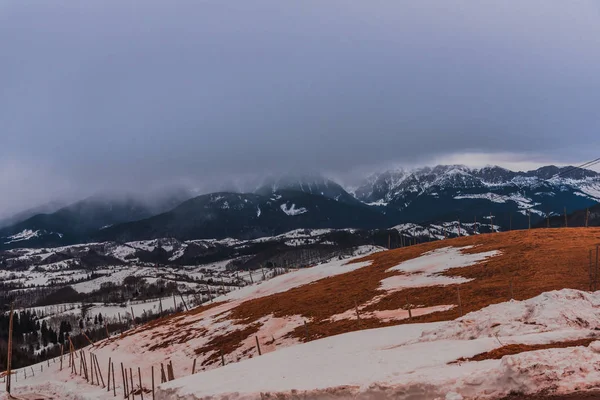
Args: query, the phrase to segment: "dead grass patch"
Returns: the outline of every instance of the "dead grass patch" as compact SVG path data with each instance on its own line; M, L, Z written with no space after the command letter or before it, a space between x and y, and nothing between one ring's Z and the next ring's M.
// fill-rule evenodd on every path
M251 323L271 313L278 317L301 315L314 321L309 326L312 337L322 337L343 333L358 329L355 321L326 321L332 316L353 308L355 303L362 304L379 295L383 295L381 301L366 307L365 311L402 309L407 301L427 307L457 303L457 286L460 286L463 313L468 313L496 303L507 301L510 297L509 284L513 282L514 299L527 299L547 291L566 288L585 290L589 288L588 272L588 251L600 241L600 228L562 228L527 230L480 235L433 242L378 253L359 259L353 262L372 261L371 265L351 272L323 279L285 292L247 301L232 310L231 318ZM381 280L402 273L385 271L402 262L419 256L426 252L449 246L459 247L476 246L463 252L476 253L498 250L503 254L488 259L476 265L448 270L443 275L475 279L470 282L457 285L407 289L388 294L379 288ZM458 307L454 309L388 323L364 320L364 328L376 327L415 322L429 322L453 319L459 315ZM301 339L306 335L301 326L294 331L294 335Z
M219 360L221 351L225 354L229 354L239 348L246 339L257 332L260 328L261 324L251 324L242 329L238 329L226 334L217 336L212 339L202 347L195 349L194 351L196 355L204 355L210 353L210 356L205 359L201 365L209 365Z
M564 348L582 346L587 346L592 342L598 340L598 338L585 338L582 339L558 342L553 342L545 344L536 344L532 345L520 344L512 344L503 346L488 352L478 354L469 358L461 358L449 364L471 361L480 361L494 359L500 359L505 356L517 354L525 352L554 348Z

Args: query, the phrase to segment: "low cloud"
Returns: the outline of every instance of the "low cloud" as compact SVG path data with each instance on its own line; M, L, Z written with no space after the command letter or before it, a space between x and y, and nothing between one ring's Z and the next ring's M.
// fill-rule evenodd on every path
M599 6L597 2L549 3L544 1L450 2L427 1L411 3L377 0L372 2L320 1L287 2L260 0L251 2L187 1L168 3L160 1L126 2L111 0L78 2L62 1L31 4L8 0L0 5L0 48L4 49L0 72L0 156L1 188L0 214L59 197L78 197L98 191L139 191L181 184L205 191L227 187L249 187L266 175L322 172L347 179L390 165L413 166L431 163L498 164L522 170L545 163L565 164L597 158L594 144L600 127L596 105L600 103L600 55L597 50Z

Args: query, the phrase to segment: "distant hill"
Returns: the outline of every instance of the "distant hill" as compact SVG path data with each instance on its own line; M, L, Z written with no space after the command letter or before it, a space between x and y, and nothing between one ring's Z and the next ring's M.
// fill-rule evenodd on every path
M141 200L131 196L118 197L106 195L97 195L75 203L48 214L38 214L16 224L0 229L0 248L6 248L26 246L56 246L83 242L91 240L94 232L116 224L142 219L173 208L184 200L183 193L176 192L150 202Z
M19 212L4 218L0 220L0 229L9 226L16 224L34 216L38 214L47 214L52 213L58 210L66 205L65 203L58 201L52 201L39 206L33 207Z
M289 190L275 191L269 196L255 194L219 193L199 196L185 202L171 211L146 219L119 225L101 230L93 238L97 240L115 240L119 241L142 240L164 237L173 237L184 240L190 239L230 237L244 239L265 236L271 236L300 228L373 228L390 225L389 219L384 213L360 203L352 204L337 201L324 196Z

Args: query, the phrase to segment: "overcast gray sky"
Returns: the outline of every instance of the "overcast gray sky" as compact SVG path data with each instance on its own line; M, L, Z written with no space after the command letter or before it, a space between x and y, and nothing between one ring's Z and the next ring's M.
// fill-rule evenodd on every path
M321 171L348 181L353 174L391 165L410 166L442 162L501 165L525 168L547 163L576 163L598 157L600 107L600 3L596 1L426 1L246 0L142 1L108 0L30 2L19 0L2 0L0 7L0 215L61 196L79 196L99 190L136 190L180 181L208 190L224 180L290 172Z

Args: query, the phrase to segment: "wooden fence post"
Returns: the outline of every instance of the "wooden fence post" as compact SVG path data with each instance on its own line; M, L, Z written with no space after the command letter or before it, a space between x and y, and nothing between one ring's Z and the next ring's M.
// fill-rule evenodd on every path
M163 363L161 363L161 383L167 382L166 381L166 376Z
M85 377L87 376L86 366L86 362L84 349L81 349L80 352L80 358L79 356L80 364L79 362L80 368L80 375L81 375ZM82 371L81 369L83 366L83 375L82 375ZM73 364L75 359L76 358L73 358Z
M97 381L98 379L98 374L100 375L101 383L102 381L102 386L105 387L105 385L103 377L99 363L96 355L94 353L94 360L96 364L96 371L97 377L96 375ZM98 385L100 382L98 380Z
M168 371L170 376L169 375L169 380L173 380L175 379L174 374L174 370L172 360L169 363L168 367Z
M222 366L225 366L225 361L223 351L221 347L220 352L222 364Z
M360 330L360 316L356 300L355 301L355 310L357 318L357 324Z
M565 224L565 227L568 227L567 212L566 207L564 207Z
M90 369L91 383L93 386L94 382L94 378L95 366L93 360L93 356L90 350L89 354L90 362ZM99 382L98 383L99 385Z
M304 320L305 334L307 342L309 339L309 334L308 327L306 321L307 320Z
M109 357L107 375L107 384L108 382L107 388L107 392L110 392L111 374L111 357ZM114 386L114 381L113 384Z
M7 361L7 367L6 372L7 370L6 383L6 390L10 398L11 388L11 379L12 371L11 373L12 343L13 325L14 307L14 303L11 303L11 310L9 316L9 327L8 338Z
M589 253L589 265L588 269L589 283L589 291L592 291L593 289L593 285L594 279L593 275L592 256L592 252L593 252L590 248Z
M126 381L124 369L122 361L121 363L121 369L122 373L123 387L124 398L128 398L129 397L127 392L126 385Z
M257 336L255 336L256 344L259 356L261 356L262 355L260 346L259 341ZM194 364L195 362L197 360L194 360Z
M151 369L152 378L151 376L152 388L152 399L155 400L155 391L154 374L154 367L152 364Z
M181 293L182 292L178 292L181 298L183 304L187 312L188 311L189 311L188 307Z
M192 374L196 373L195 372L196 364L197 360L198 359L194 358L192 370Z
M114 363L111 363L112 376L113 386L113 396L116 397L116 382L114 374Z
M130 375L130 392L132 396L133 399L135 399L135 392L133 380L132 368L129 369Z
M72 346L71 353L72 361L71 365L72 373L76 373L75 360L77 358L77 354L75 348L73 344L70 345Z
M82 334L88 341L92 346L95 346L94 342L89 338L85 332L81 332Z
M141 400L143 400L143 389L141 375L141 369L138 365L138 377L140 389Z
M598 290L598 249L600 246L598 245L596 245L596 270L594 280L594 291Z

